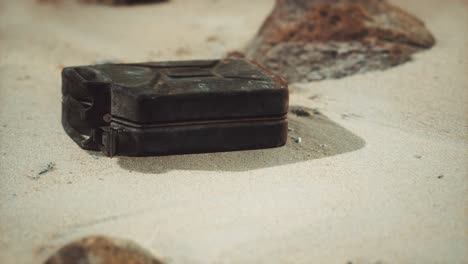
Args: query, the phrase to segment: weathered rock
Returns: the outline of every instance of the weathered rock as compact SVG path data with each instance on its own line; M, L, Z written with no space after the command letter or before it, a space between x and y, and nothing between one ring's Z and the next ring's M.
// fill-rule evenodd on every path
M66 245L59 250L44 263L47 264L124 264L128 263L137 264L160 264L164 263L155 258L147 251L143 249L136 244L130 241L100 236L90 236Z
M105 4L108 5L128 5L137 4L154 3L165 2L170 0L77 0L78 2L87 3ZM39 3L46 3L59 4L64 0L35 0Z
M276 0L276 6L246 50L246 56L259 62L292 82L298 81L302 82L344 77L352 74L385 69L408 61L415 52L432 47L435 43L434 38L421 21L397 7L390 4L383 0Z
M136 4L147 3L164 2L169 0L79 0L79 1L87 3L99 3L111 5L125 5Z

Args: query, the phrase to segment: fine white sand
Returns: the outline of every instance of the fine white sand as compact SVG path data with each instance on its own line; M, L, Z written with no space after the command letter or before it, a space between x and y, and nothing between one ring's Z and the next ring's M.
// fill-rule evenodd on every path
M91 234L100 234L131 239L171 264L238 263L468 263L468 34L468 2L463 0L392 1L424 20L437 39L437 45L431 50L417 54L411 62L383 72L375 72L342 79L291 86L291 105L320 109L323 116L306 119L292 117L293 137L299 135L302 139L300 145L291 140L285 148L227 153L141 158L108 158L97 153L81 150L64 132L61 126L61 67L96 63L104 60L135 61L217 58L234 49L240 49L250 40L273 5L273 0L172 0L171 3L131 7L84 6L68 2L60 5L38 5L32 0L2 0L0 8L0 263L40 263L66 242ZM56 163L55 169L32 180L49 162Z

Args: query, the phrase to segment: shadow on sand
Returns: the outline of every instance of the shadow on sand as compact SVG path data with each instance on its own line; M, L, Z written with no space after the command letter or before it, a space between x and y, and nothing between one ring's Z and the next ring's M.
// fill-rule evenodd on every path
M123 169L153 174L164 173L173 170L197 170L220 171L245 171L307 161L336 155L357 150L365 146L365 141L332 121L325 116L308 109L300 107L311 115L309 116L297 115L290 112L288 116L290 130L287 144L283 147L271 149L241 151L199 154L147 157L118 157L118 163ZM290 107L291 111L299 107Z

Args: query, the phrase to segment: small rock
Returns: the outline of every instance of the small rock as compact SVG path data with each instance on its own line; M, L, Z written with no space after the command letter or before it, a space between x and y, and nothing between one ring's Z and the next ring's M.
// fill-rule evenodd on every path
M414 157L418 159L422 159L422 156L420 155L414 155Z
M55 163L51 162L49 162L44 169L43 169L35 176L31 177L31 178L36 180L40 178L40 176L50 171L55 169Z
M50 161L47 165L47 167L42 170L38 173L40 175L48 172L54 169L55 167L55 163L51 162Z
M308 99L313 100L315 100L320 98L320 95L311 95L313 96L308 97Z
M321 115L322 114L320 110L316 108L315 108L313 109L312 110L314 115Z
M309 112L302 108L294 108L296 109L292 109L291 112L297 116L303 117L307 117L312 115Z
M154 3L165 2L169 0L79 0L80 2L87 3L93 3L111 5L128 5L137 4ZM54 0L56 1L58 0Z
M163 262L155 258L152 254L135 243L127 240L112 238L101 236L91 236L69 243L60 249L54 254L46 260L44 264L83 264L81 263L94 264L104 263L111 264L123 264L127 263L138 264L163 264Z

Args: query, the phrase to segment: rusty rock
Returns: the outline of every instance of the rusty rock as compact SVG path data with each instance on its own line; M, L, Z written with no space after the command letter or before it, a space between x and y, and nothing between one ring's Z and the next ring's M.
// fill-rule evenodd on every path
M130 241L100 236L90 236L74 242L69 243L60 249L45 262L45 264L77 264L81 263L92 264L104 263L109 264L122 264L126 263L139 264L164 264L155 258L147 251L143 249L136 244Z
M79 0L80 2L89 3L97 3L111 5L122 5L141 4L148 3L165 2L169 0Z
M263 64L292 82L296 81L303 82L342 77L374 70L382 70L405 62L411 59L411 54L421 50L431 48L435 43L434 37L425 27L423 22L399 8L388 3L384 0L277 0L275 8L266 20L256 36L247 47L246 56Z

